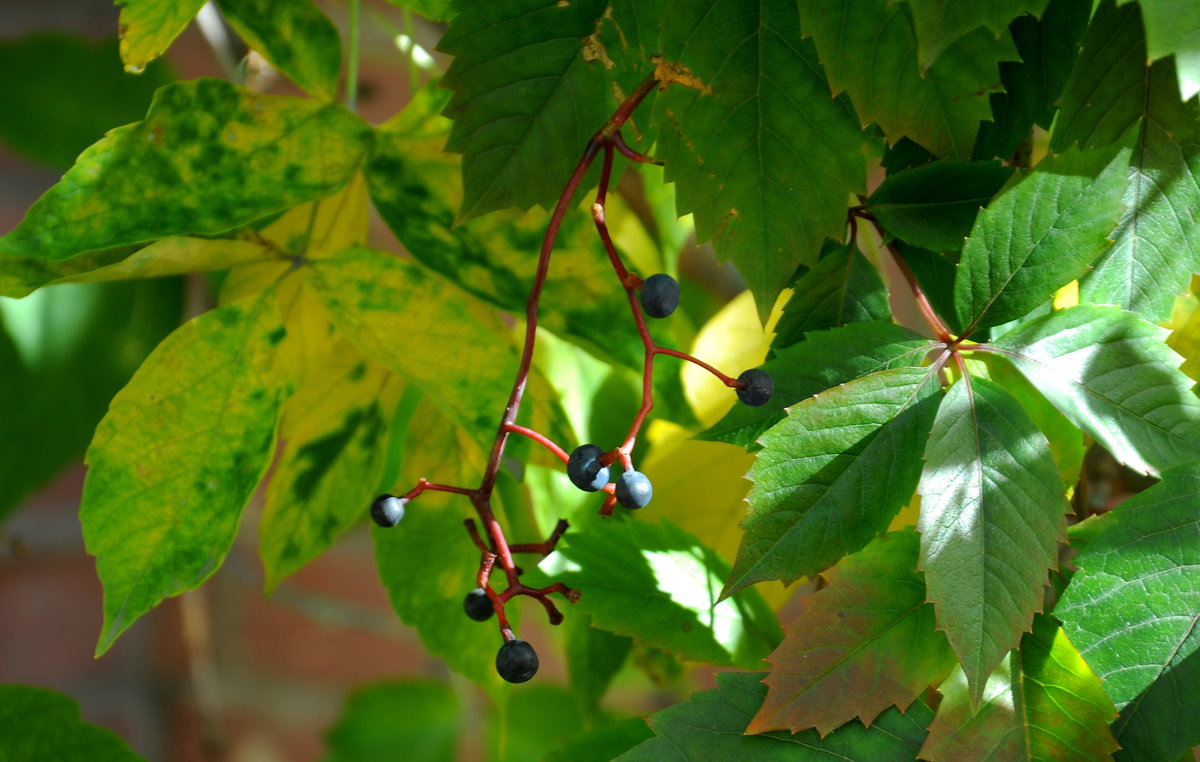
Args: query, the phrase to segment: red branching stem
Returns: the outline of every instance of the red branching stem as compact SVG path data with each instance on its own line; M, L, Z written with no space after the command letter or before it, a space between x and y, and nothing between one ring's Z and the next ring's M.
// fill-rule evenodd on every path
M937 314L919 284L914 274L900 254L892 244L888 242L886 246L907 282L916 302L917 306L926 322L939 340L948 344L954 344L955 338L945 323Z
M548 449L562 462L566 463L569 457L565 450L541 433L529 428L515 424L510 424L506 427L510 433L515 433L527 437Z
M512 553L524 553L546 555L553 551L558 541L569 527L569 523L564 519L559 519L554 529L548 538L544 541L540 543L510 544L509 548Z
M632 149L625 141L620 132L613 132L611 143L623 155L631 160L636 162L652 164L658 166L663 166L663 163L653 158Z
M662 354L678 358L698 366L713 375L727 387L735 388L739 386L738 380L723 373L709 364L689 354L675 350L661 347L657 347L653 350L657 354Z
M426 491L438 491L466 495L472 497L476 494L475 490L455 486L436 483L431 482L424 478L420 478L416 486L402 497L410 500L415 498Z

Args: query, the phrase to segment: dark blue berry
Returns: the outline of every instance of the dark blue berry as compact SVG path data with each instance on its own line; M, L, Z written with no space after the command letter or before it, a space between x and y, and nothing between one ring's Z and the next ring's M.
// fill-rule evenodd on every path
M491 618L494 613L494 608L492 602L483 588L476 588L468 593L464 600L464 609L468 617L476 621L485 621Z
M372 503L370 512L372 518L379 526L387 528L394 527L403 519L408 498L396 497L387 493L376 498Z
M520 639L506 641L499 651L496 658L496 668L499 675L505 680L511 683L523 683L532 678L538 670L539 662L536 652L529 643Z
M774 391L774 382L769 373L760 369L751 369L742 373L738 379L737 395L742 402L749 406L761 406L770 400Z
M574 485L582 490L590 492L598 491L608 483L610 475L610 468L601 464L599 458L604 452L600 447L590 444L586 444L578 447L570 454L567 465L568 475Z
M632 509L638 509L648 504L653 496L653 490L650 480L643 473L636 471L626 471L617 479L615 491L616 499L622 506Z
M659 273L650 276L643 282L640 292L640 302L646 314L656 318L665 318L674 312L680 302L680 285L673 277L664 273Z

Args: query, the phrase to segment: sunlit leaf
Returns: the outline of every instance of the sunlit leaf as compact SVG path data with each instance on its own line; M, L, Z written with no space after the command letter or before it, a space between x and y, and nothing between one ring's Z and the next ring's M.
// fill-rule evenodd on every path
M128 71L140 71L151 61L163 54L170 45L203 6L205 0L182 0L167 2L160 0L123 0L119 19L120 53Z
M326 100L335 98L341 65L341 43L337 29L318 7L308 0L218 0L225 18L246 44L262 54L271 65L288 76L305 91Z
M661 45L665 60L683 65L702 83L700 89L674 84L656 100L655 119L661 130L657 156L666 163L666 179L676 183L677 212L695 214L696 234L701 241L713 239L719 259L734 261L754 295L764 322L779 292L787 285L797 265L814 265L824 238L843 238L848 194L865 191L864 139L847 102L829 98L829 89L812 43L802 39L796 5L780 0L749 4L732 0L701 4L680 0L669 7Z
M997 66L1000 61L1016 60L1016 50L1007 32L998 36L978 28L952 43L923 75L918 66L917 38L903 5L882 0L821 0L800 4L804 34L813 36L834 92L847 91L863 124L878 123L893 144L906 136L940 157L969 159L980 121L992 118L988 95L1001 89Z
M1073 423L1100 443L1119 460L1140 473L1151 473L1194 460L1200 444L1200 401L1192 391L1193 381L1177 369L1182 359L1162 341L1166 331L1116 307L1080 305L1037 319L999 338L993 345L1007 354L1022 373Z
M723 419L701 434L700 438L727 442L747 447L753 446L761 434L785 417L785 408L832 387L875 372L891 368L919 366L932 343L909 329L886 322L854 323L838 328L806 334L806 340L783 349L761 366L774 378L775 391L771 401L759 407L735 405Z
M87 551L96 557L97 573L104 587L104 623L96 651L102 654L127 627L162 600L198 586L219 568L233 541L240 514L269 464L279 407L287 391L270 368L275 348L286 338L269 294L258 300L228 305L203 314L177 330L161 343L112 402L89 447L80 517Z
M1200 502L1200 469L1193 464L1164 472L1162 481L1096 520L1087 544L1073 561L1078 568L1054 612L1103 683L1105 691L1121 712L1111 727L1123 749L1121 758L1133 760L1175 759L1200 741L1200 702L1194 688L1200 681L1200 572L1200 523L1196 509Z
M1118 747L1108 725L1117 714L1095 675L1053 619L1039 614L1034 620L1032 632L1023 637L1020 650L1012 652L988 679L979 709L972 708L965 674L958 668L940 688L943 698L920 757L935 762L956 762L969 759L1054 760L1064 762L1088 762L1109 758Z
M944 630L967 676L973 707L979 700L989 675L1030 627L1034 613L1041 610L1049 570L1057 566L1057 543L1066 537L1065 515L1070 509L1046 440L1017 402L999 386L982 378L963 378L952 386L941 403L925 452L926 465L918 489L923 498L917 528L921 534L920 569L924 571L929 600L936 605L938 627Z
M323 758L323 762L371 762L401 756L425 762L454 762L460 729L458 701L451 688L444 682L411 680L379 683L358 689L349 696L336 723L325 734L330 753Z
M1149 59L1156 60L1173 54L1178 72L1178 86L1184 98L1190 98L1200 92L1200 9L1186 0L1138 0L1145 28ZM1123 5L1131 0L1118 0Z
M591 615L593 625L691 660L746 667L755 666L777 645L780 636L775 616L755 591L747 591L735 598L720 600L719 593L729 565L686 533L669 523L651 524L639 520L604 521L591 514L574 523L554 554L539 566L538 579L563 582L583 593L575 608Z
M746 533L724 591L726 595L763 580L780 579L786 584L829 567L845 554L859 550L888 526L893 516L909 500L921 474L921 452L937 409L940 388L934 368L887 369L825 391L790 408L786 419L769 430L758 440L764 446L748 476L755 483L747 499L751 506L741 525Z
M0 759L15 762L32 762L39 760L106 762L144 762L143 757L136 754L111 730L81 720L78 702L68 696L41 688L21 685L0 685Z
M717 674L717 688L693 693L691 700L654 713L647 718L656 735L616 759L620 762L698 762L715 759L737 760L741 762L817 762L828 760L862 762L914 759L926 735L925 727L933 717L933 711L919 699L903 713L891 708L868 728L855 720L822 739L814 729L797 734L775 732L758 735L743 735L748 721L759 708L768 689L761 681L763 673L725 673Z
M369 134L365 124L340 106L287 96L259 95L222 80L199 79L160 88L144 121L116 129L82 153L74 166L30 208L21 224L0 239L0 253L6 256L59 260L96 250L151 241L171 235L217 234L300 203L332 193L346 183L363 159Z
M801 600L802 610L785 629L785 640L768 659L773 668L764 681L769 687L767 696L747 730L753 734L777 728L797 732L813 727L823 735L856 718L869 724L892 705L903 711L930 686L940 683L957 664L944 634L935 630L933 606L926 602L922 575L916 571L918 536L911 530L886 534L824 573L828 586Z
M1056 290L1082 274L1089 263L1110 244L1108 238L1121 212L1120 202L1129 157L1128 148L1073 152L1044 159L1033 173L998 197L978 216L962 254L954 290L957 317L965 333L1015 320L1049 299Z

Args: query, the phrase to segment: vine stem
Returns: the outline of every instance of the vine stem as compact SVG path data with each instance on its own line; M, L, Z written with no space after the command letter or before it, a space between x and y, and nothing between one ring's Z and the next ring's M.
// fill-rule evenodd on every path
M911 269L903 257L892 242L888 241L884 244L906 281L918 307L924 319L939 340L954 347L958 343L950 329L933 308ZM875 218L859 207L852 211L852 230L855 230L853 220L858 217L871 221L881 239L886 241L886 233Z

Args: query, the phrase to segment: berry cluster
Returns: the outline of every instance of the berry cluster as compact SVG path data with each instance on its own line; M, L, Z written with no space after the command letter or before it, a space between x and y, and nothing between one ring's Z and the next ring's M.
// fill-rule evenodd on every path
M496 671L506 682L519 683L532 679L540 663L531 644L516 637L505 614L505 604L519 594L533 598L545 608L551 625L561 623L562 615L548 596L557 592L573 604L581 594L559 582L544 588L531 588L520 582L521 570L512 559L516 553L550 554L569 525L561 519L549 537L541 543L509 544L490 504L504 448L511 433L526 436L544 446L563 462L571 482L582 491L607 493L600 515L610 516L616 505L639 510L650 502L654 492L649 477L634 468L631 455L638 435L653 405L652 378L654 358L664 354L698 365L735 390L742 403L753 406L765 404L772 396L774 385L770 375L758 368L745 371L735 380L692 355L658 346L647 331L645 316L667 318L680 303L680 284L671 276L660 272L643 280L627 270L610 237L605 221L604 207L615 150L638 162L654 162L629 148L618 131L640 102L660 83L651 76L626 98L602 129L588 143L553 212L542 245L536 274L526 306L526 331L520 366L479 487L469 488L433 483L423 478L404 496L382 495L374 500L369 513L380 527L394 527L402 520L407 504L426 490L456 493L469 497L488 538L485 542L473 518L464 522L471 540L482 552L474 589L466 595L463 605L468 618L483 622L496 615L504 642L496 657ZM561 221L588 168L602 151L603 161L592 216L599 237L627 297L645 351L642 403L622 444L608 451L594 444L579 445L570 454L541 433L515 423L532 362L540 297L548 271L550 256ZM492 583L497 566L505 578L506 588L498 591ZM619 463L621 473L613 480L613 469Z

